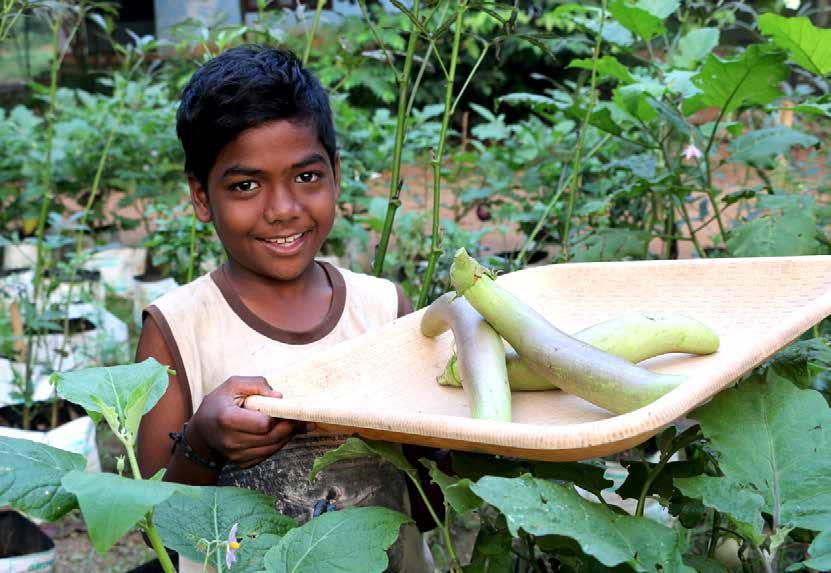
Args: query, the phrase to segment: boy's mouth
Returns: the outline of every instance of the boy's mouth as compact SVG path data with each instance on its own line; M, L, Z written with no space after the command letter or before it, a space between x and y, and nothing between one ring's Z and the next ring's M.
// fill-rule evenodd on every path
M297 253L303 245L310 232L308 230L300 233L296 233L291 235L278 236L267 238L258 238L257 240L265 245L271 252L282 255L292 255Z

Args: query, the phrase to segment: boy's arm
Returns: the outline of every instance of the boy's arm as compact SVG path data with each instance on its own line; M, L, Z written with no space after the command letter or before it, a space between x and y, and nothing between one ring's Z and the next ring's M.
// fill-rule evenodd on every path
M191 416L190 391L174 374L169 376L169 384L164 394L157 404L142 418L138 433L138 461L143 477L153 476L160 469L167 468L165 480L198 485L214 485L219 473L189 461L178 447L175 454L171 455L172 442L169 436L169 432L179 432ZM160 329L152 317L148 316L144 320L136 355L136 362L152 357L162 364L169 365L174 364L173 357L165 342ZM188 435L189 444L194 436ZM194 450L199 446L192 443ZM204 451L196 450L201 455Z
M149 477L162 468L166 468L165 480L198 485L214 485L223 464L230 461L242 468L250 467L259 463L283 447L295 433L305 430L306 423L277 419L240 407L246 396L253 395L282 396L270 388L263 377L234 376L228 379L203 399L196 413L192 413L190 391L184 382L172 374L167 390L158 403L142 418L138 435L138 462L144 477ZM174 363L161 331L152 316L145 319L137 351L137 360L153 357L161 363L169 365ZM171 456L172 442L168 434L181 431L184 422L188 422L185 439L195 454L205 460L215 462L217 467L211 469L185 456L181 443Z

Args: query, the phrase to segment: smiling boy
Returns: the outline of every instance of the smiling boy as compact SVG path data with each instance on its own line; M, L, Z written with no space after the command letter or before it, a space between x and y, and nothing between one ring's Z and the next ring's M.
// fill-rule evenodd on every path
M139 464L146 477L166 467L165 480L202 485L232 485L255 488L275 498L277 510L302 522L323 511L354 505L380 505L407 512L409 503L403 477L390 466L366 458L337 464L310 483L306 478L314 459L343 442L344 437L312 433L305 422L275 419L240 407L248 395L280 396L265 380L288 365L390 321L411 310L399 287L388 281L320 263L314 259L333 227L340 182L340 166L328 97L316 78L289 52L246 45L227 51L199 68L184 90L177 118L177 132L184 148L192 204L199 221L212 222L227 254L227 262L217 270L167 294L147 307L136 359L152 357L176 370L163 398L142 420L138 442ZM421 538L414 529L405 529L391 556L391 571L430 571ZM180 558L181 571L202 571L201 565Z

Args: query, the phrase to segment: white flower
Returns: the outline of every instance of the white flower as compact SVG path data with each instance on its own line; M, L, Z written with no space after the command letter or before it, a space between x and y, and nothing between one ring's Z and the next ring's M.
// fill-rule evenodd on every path
M801 0L784 0L784 6L789 9L792 10L798 10L801 4Z
M682 157L687 160L698 159L704 156L703 155L702 151L697 148L694 144L688 144L682 152Z

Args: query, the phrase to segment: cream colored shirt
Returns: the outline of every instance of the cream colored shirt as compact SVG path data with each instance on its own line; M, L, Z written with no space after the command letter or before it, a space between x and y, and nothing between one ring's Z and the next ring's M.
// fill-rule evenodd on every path
M320 263L325 271L332 287L332 301L323 322L308 332L283 331L265 322L247 308L229 281L224 267L162 296L146 309L156 322L174 359L173 369L189 389L193 411L197 410L204 397L232 375L262 376L268 379L285 367L336 344L389 322L398 317L400 301L397 287L389 281ZM228 465L221 474L217 485L231 485L256 489L274 497L277 510L303 523L312 517L316 508L378 505L405 512L410 510L403 476L390 465L367 459L343 461L320 473L312 483L306 479L314 459L344 442L345 436L312 433L295 437L284 448L256 467L244 470ZM432 570L422 538L413 525L403 527L399 541L390 551L390 571L419 572ZM180 573L202 572L202 565L180 557Z

